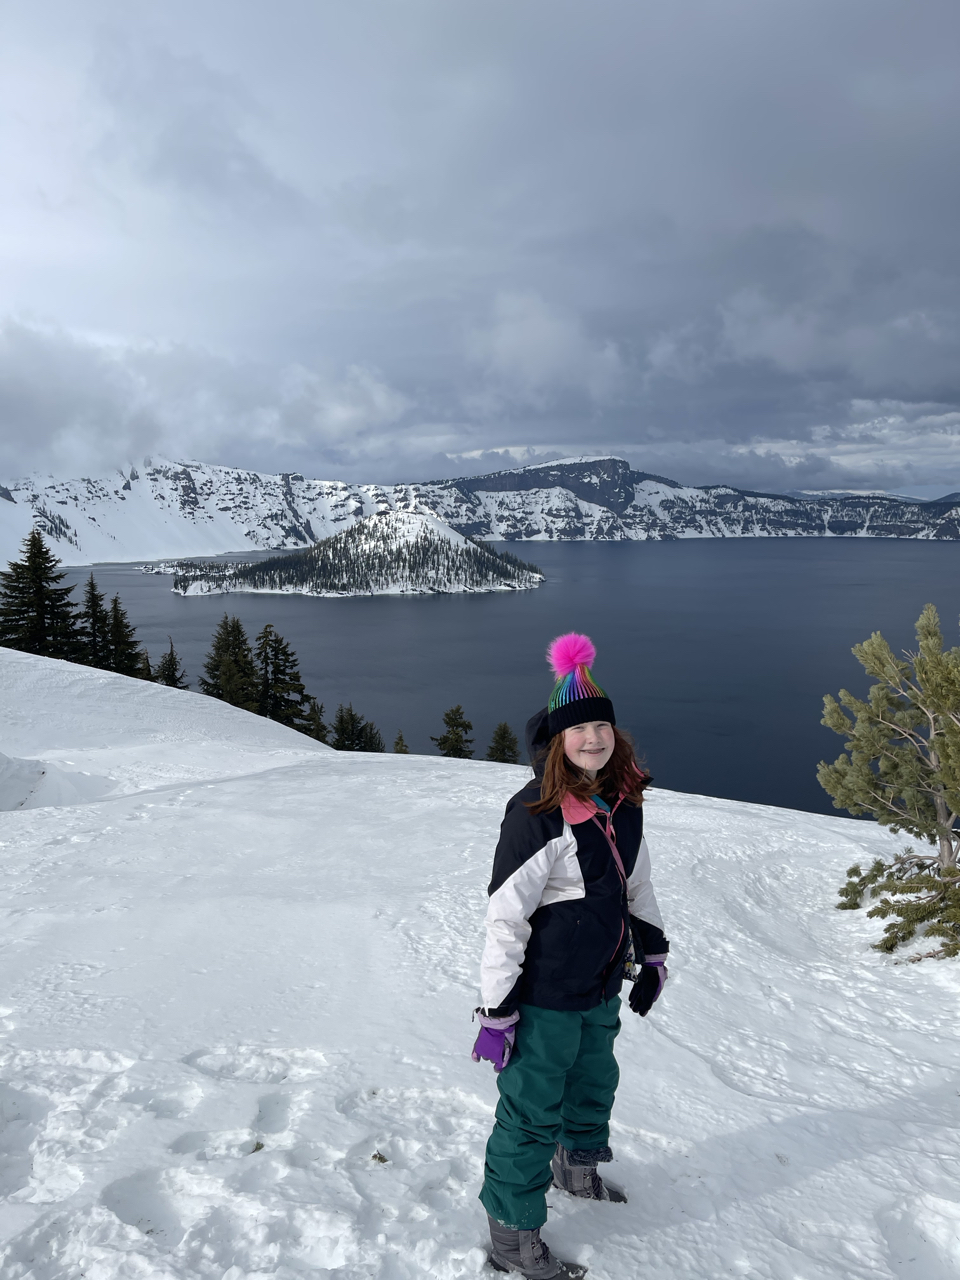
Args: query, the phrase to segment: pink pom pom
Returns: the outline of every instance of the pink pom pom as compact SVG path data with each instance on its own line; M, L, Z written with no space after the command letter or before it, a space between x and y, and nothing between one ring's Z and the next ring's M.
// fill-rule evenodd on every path
M588 667L592 666L596 656L595 647L589 637L575 633L568 633L555 639L548 648L547 654L550 665L559 679L574 671L577 666L583 665Z

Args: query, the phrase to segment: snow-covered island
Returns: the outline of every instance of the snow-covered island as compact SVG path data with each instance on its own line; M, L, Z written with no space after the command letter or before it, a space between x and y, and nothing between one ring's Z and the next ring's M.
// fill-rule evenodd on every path
M430 514L406 510L379 512L307 549L258 562L237 564L180 562L175 568L173 590L184 595L238 592L274 592L324 596L459 593L530 589L540 585L544 577L535 566L466 538Z
M486 1220L476 1198L497 1092L492 1071L470 1061L486 885L504 803L529 775L520 767L410 755L337 753L266 720L202 696L0 648L0 896L3 987L0 1023L0 1272L5 1280L300 1280L452 1280L485 1275ZM951 1280L960 1271L960 1099L957 1092L959 969L954 961L901 964L870 949L878 922L833 908L846 866L890 854L897 840L870 823L654 790L647 803L647 836L671 941L670 984L647 1020L624 1013L611 1175L630 1195L627 1207L553 1198L547 1236L559 1252L589 1264L591 1280Z

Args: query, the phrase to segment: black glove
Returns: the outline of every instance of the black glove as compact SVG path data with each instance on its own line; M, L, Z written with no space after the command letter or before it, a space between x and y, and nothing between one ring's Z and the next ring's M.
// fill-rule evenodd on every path
M661 993L669 974L665 966L666 955L647 956L641 967L640 977L634 982L628 998L630 1009L642 1017L646 1016Z

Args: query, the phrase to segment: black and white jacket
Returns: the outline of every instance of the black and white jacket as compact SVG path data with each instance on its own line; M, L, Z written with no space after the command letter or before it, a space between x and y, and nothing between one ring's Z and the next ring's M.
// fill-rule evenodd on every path
M616 995L622 986L624 961L631 936L638 964L645 955L665 954L669 949L651 881L650 859L643 837L643 809L625 800L614 805L610 824L626 877L624 882L604 831L607 814L576 802L538 816L531 813L526 803L539 799L541 782L534 780L508 802L494 859L481 970L481 1000L484 1011L506 1016L522 1002L553 1010L587 1010Z

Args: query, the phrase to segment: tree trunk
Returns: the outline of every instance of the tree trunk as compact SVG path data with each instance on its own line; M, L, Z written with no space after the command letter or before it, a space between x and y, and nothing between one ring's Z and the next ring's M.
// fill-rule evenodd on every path
M940 835L938 840L939 844L939 866L941 871L957 866L957 843L960 836L956 835Z
M952 817L942 789L940 787L933 798L937 816L939 856L938 860L941 871L957 865L957 845L960 840L960 834L952 831ZM934 755L931 751L931 757L935 759Z

